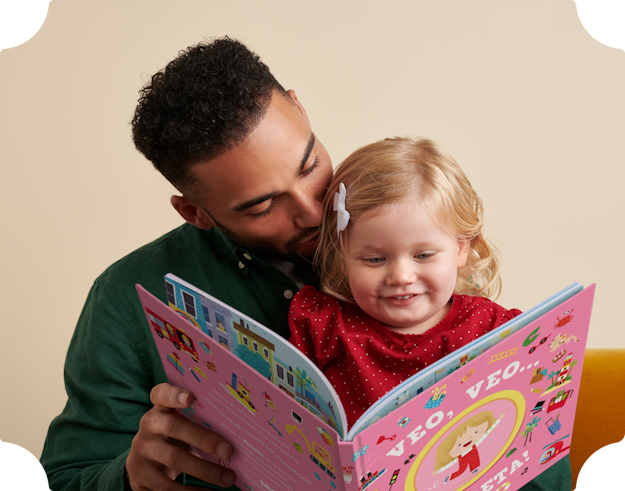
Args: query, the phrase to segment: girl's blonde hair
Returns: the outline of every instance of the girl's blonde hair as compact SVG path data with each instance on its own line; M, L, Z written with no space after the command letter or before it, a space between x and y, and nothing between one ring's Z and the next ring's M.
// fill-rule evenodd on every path
M436 455L435 471L437 471L450 463L455 459L450 454L450 453L458 438L463 436L469 427L475 428L485 423L488 423L487 429L491 427L496 421L492 411L485 411L474 416L462 424L446 437L437 450Z
M455 233L459 240L468 240L469 250L466 266L458 272L455 293L497 298L501 287L501 280L499 276L499 255L495 247L484 237L483 230L482 203L464 173L452 157L436 143L427 139L394 138L380 141L358 149L343 161L336 170L323 205L323 219L320 244L313 261L320 275L322 290L344 301L353 302L345 267L343 233L337 234L337 214L333 209L334 196L342 182L346 188L346 208L350 215L348 227L367 211L379 206L386 206L418 197L431 218Z

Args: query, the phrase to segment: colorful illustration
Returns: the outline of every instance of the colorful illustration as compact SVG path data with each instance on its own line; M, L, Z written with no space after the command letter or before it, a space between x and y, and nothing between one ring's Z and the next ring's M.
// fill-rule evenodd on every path
M327 483L332 486L332 488L336 489L336 485L331 481L329 481L323 478L316 472L314 474L318 481L322 481Z
M471 473L477 473L480 468L480 460L478 447L491 433L505 415L504 413L496 420L491 411L484 411L472 417L457 428L445 439L436 452L436 464L433 472L437 475L457 465L458 469L449 476L451 481L462 475L468 467Z
M208 343L201 339L198 342L201 347L206 351L206 353L210 355L211 353L210 347L209 347Z
M447 393L446 389L447 385L445 385L438 387L431 391L432 397L428 401L424 407L426 409L432 409L438 407L443 401Z
M257 411L254 405L250 399L250 392L249 388L239 381L237 376L233 371L232 376L232 384L227 383L227 388L230 394L234 397L247 409L252 413L256 413Z
M541 339L535 346L531 347L529 351L528 351L530 354L534 352L538 347L546 342L551 335L552 334L549 334Z
M535 339L539 336L540 326L539 326L531 332L524 341L523 343L523 347L527 347L529 345L534 342Z
M242 314L213 299L182 294L193 289L187 286L169 288L188 317L172 310L139 288L147 321L170 384L189 389L194 396L193 405L179 413L205 427L212 427L234 444L237 450L229 462L222 462L195 449L202 458L228 466L237 473L236 485L241 489L284 491L475 491L490 487L515 491L567 454L575 414L576 394L587 335L592 287L564 301L555 299L552 307L539 307L534 318L518 316L500 330L493 331L414 376L384 396L364 419L355 437L343 438L335 428L344 423L344 410L337 399L329 397L328 383L290 344ZM575 309L575 318L561 335L550 328L565 311ZM558 336L576 349L553 360L565 346L550 352L546 347ZM447 455L448 463L437 466L437 453ZM201 317L210 322L211 337L202 327ZM534 338L525 349L521 346L532 332ZM255 368L251 367L238 356L241 352ZM197 325L188 320L194 310ZM339 468L344 479L336 479Z
M572 374L571 376L572 369L577 365L577 360L573 360L573 353L571 353L564 358L562 368L556 371L552 371L549 375L551 379L551 384L547 388L544 393L545 394L557 389L561 389L565 385L569 384L572 380Z
M147 310L147 314L151 325L154 330L159 337L166 339L173 343L174 347L178 350L184 351L190 355L194 361L198 362L198 356L191 340L186 335L183 330L173 325L166 322L154 312Z
M334 441L329 433L324 428L318 427L317 428L317 432L324 442L326 444L330 446L334 445Z
M537 414L537 413L542 411L544 406L545 400L541 400L543 401L538 401L535 406L531 411L532 414Z
M547 448L542 455L538 463L542 466L550 462L557 456L561 453L570 448L570 446L564 447L564 443L561 441L568 437L568 435L561 439L543 448Z
M573 338L577 344L578 340L577 337L573 335L568 335L568 333L563 334L558 334L552 341L549 345L551 349L550 352L552 352L563 346L564 344L568 344Z
M357 461L359 457L364 456L369 447L369 445L365 445L363 448L359 449L353 454L352 458L352 462L356 462Z
M381 471L377 471L373 473L369 472L364 476L360 479L359 491L363 491L368 488L383 475L386 471L386 469L382 469Z
M525 437L524 446L524 448L527 443L529 438L530 443L531 441L533 431L541 420L543 418L534 417L532 421L531 422L527 424L525 429L521 435Z
M574 315L573 317L572 313L574 310L574 308L563 313L562 314L562 319L559 317L556 318L557 323L553 326L556 328L559 328L573 321Z
M206 379L208 380L208 376L205 373L200 367L194 365L193 370L196 372L201 376ZM199 382L199 379L198 380Z
M320 468L333 479L337 478L334 473L335 469L331 462L331 458L328 452L316 442L314 442L310 445L307 438L296 425L285 425L286 431L291 435L295 430L302 436L310 453L310 459Z
M468 380L475 371L474 369L471 369L463 378L460 383L462 384ZM490 363L493 361L492 358L491 361L488 362ZM515 350L516 352L516 349Z
M380 436L377 442L378 445L382 443L387 440L393 441L395 440L397 435L395 434L390 437L388 437Z
M551 418L545 423L550 433L553 435L562 428L562 425L559 420L560 415L560 411L555 418L556 419Z
M353 474L353 466L343 466L342 468L344 481L349 484L352 480Z
M262 395L264 396L265 400L265 406L268 407L274 411L278 410L277 409L270 396L265 392L263 392Z
M389 483L390 486L389 491L392 489L393 485L397 480L400 470L401 469L398 469L394 471L394 472Z
M477 401L448 422L443 428L435 432L413 463L408 473L405 491L418 491L437 488L444 484L446 491L464 489L482 476L507 452L510 445L519 432L525 409L525 399L517 390L503 390L487 396ZM431 419L430 426L434 425Z
M182 374L186 373L185 372L184 368L182 367L182 363L180 358L176 352L171 352L173 353L168 353L166 356L166 361L172 365L174 367L176 371L181 373Z
M557 362L559 360L566 354L566 351L567 350L563 349L555 355L552 360L553 363Z
M563 407L570 398L572 396L573 390L568 390L566 391L562 390L557 393L555 397L552 398L549 404L546 412L549 413L555 410Z
M492 355L490 361L487 363L493 363L514 355L517 353L518 347L514 348L503 352L501 352L495 355Z
M544 367L539 367L541 368L535 368L532 372L532 380L530 380L530 385L536 384L542 380L547 374L548 370Z
M272 415L271 419L268 422L268 424L274 428L279 435L279 436L283 436L282 434L274 424L278 424L280 423L276 420L275 416ZM301 449L300 450L301 452Z

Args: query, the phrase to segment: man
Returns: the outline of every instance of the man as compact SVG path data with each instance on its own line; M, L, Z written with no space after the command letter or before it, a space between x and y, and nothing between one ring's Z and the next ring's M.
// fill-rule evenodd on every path
M183 483L219 489L234 483L234 472L198 458L188 450L190 444L225 460L232 455L233 446L219 435L178 415L175 409L190 407L192 395L168 384L133 285L138 282L165 302L164 273L173 272L288 338L287 315L291 296L304 284L314 284L316 279L310 267L321 219L321 204L332 174L330 157L311 129L306 113L293 91L284 91L263 63L242 44L225 37L187 49L144 87L133 121L133 135L136 146L181 193L170 201L187 223L111 265L94 283L81 315L67 355L65 374L68 402L62 414L52 422L41 459L53 490L112 490L183 489ZM568 474L570 489L570 468L555 474L557 480Z

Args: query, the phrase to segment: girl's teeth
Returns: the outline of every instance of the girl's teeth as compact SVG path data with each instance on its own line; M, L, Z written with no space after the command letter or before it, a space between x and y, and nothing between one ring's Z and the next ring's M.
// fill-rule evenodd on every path
M406 296L402 296L394 297L397 299L406 299L410 298L411 295L404 295Z

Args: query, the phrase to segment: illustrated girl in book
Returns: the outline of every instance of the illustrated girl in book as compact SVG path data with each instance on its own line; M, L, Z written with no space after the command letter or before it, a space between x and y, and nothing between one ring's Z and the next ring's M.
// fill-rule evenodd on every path
M337 169L323 205L323 221L314 266L320 276L321 291L307 285L293 297L289 317L290 341L319 366L339 394L350 426L375 401L405 379L518 315L520 310L507 310L487 298L500 292L498 253L484 235L481 202L464 173L452 157L432 140L396 138L383 140L361 148L348 157Z
M458 464L458 469L450 475L450 481L462 475L468 469L472 475L480 470L480 459L478 447L491 433L506 414L502 414L496 421L491 411L485 411L474 416L455 429L441 444L436 453L436 462L434 470L434 475L442 473Z

